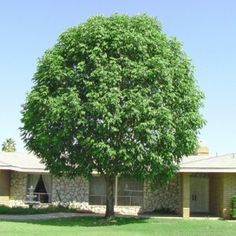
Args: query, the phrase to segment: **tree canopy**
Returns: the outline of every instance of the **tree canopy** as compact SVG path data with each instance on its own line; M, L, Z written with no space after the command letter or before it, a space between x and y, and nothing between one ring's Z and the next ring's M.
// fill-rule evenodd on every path
M22 136L27 148L41 158L51 172L56 175L63 175L74 176L78 175L89 176L94 170L107 178L111 183L116 175L123 175L152 181L165 182L174 174L182 157L191 154L196 148L199 129L203 126L204 121L199 111L202 104L203 95L196 83L193 72L193 66L177 40L169 37L163 32L160 24L156 19L145 14L133 16L115 14L109 17L99 16L89 18L86 22L74 27L70 28L61 34L57 42L51 49L47 50L39 61L36 73L33 78L34 85L27 97L22 111L23 117Z
M15 141L11 138L7 138L2 144L2 151L7 152L15 152L16 150L16 146Z

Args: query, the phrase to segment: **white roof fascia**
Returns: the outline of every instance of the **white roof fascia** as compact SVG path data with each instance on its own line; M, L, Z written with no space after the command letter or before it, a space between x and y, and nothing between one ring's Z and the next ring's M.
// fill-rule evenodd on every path
M210 173L236 173L236 168L203 168L201 167L197 168L193 168L187 167L185 168L180 168L179 173L189 173L187 172L196 173L207 173L205 172Z

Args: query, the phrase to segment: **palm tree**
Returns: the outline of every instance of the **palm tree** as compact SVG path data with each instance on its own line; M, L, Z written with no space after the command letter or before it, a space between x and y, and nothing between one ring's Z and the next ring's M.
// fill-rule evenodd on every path
M9 152L15 152L16 150L16 146L15 141L11 138L9 138L5 140L2 145L2 151Z

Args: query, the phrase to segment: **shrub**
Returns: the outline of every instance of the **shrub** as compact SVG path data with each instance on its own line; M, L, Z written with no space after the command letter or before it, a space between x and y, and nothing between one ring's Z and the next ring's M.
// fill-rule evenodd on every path
M143 214L147 214L162 215L174 215L178 214L172 209L167 207L163 207L162 205L162 207L154 209L154 210L150 212L146 212Z
M232 219L236 219L236 195L233 195L231 202L231 208L230 215Z
M45 214L49 213L64 212L77 212L77 210L75 209L69 209L68 207L58 206L51 206L44 208L33 208L15 207L10 207L2 205L0 205L0 214L17 214L21 215L28 214Z

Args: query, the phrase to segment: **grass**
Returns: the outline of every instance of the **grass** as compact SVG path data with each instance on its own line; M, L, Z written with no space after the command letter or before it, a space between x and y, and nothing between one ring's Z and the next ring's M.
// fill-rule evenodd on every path
M44 214L48 213L63 212L78 212L74 209L71 209L66 207L60 206L50 206L46 208L32 208L14 207L9 207L2 205L0 205L0 214L8 214L13 215L11 214L17 215L34 214Z
M219 220L189 220L171 219L137 218L133 217L129 218L120 218L118 217L110 221L106 221L103 217L79 217L77 218L63 219L28 221L17 222L11 221L0 221L0 235L8 236L39 235L49 236L54 235L58 236L63 235L69 236L70 235L107 236L105 235L114 236L123 236L130 235L134 236L145 235L156 235L160 236L164 235L175 236L196 236L200 235L219 236L235 235L236 229L236 222Z

